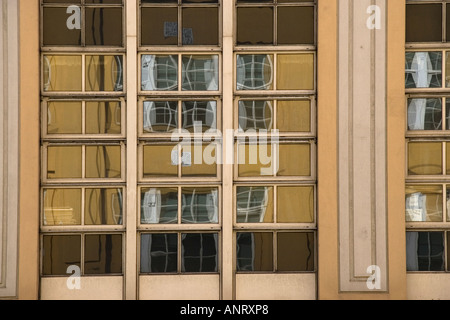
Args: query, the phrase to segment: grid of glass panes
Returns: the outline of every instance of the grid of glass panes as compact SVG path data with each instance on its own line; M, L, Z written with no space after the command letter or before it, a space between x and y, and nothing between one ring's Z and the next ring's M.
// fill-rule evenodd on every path
M235 207L236 272L316 272L316 267L316 112L315 96L316 92L316 12L315 1L288 1L282 0L254 1L236 0L235 95L234 118L235 140L234 193Z
M447 43L450 38L450 3L446 1L436 1L408 0L406 7L406 52L405 61L406 117L406 192L405 215L407 230L406 229L407 272L439 272L450 271L448 261L449 257L448 232L450 225L450 153L450 116L450 77L450 51Z
M221 27L220 0L141 0L140 4L139 79L138 128L139 220L138 227L140 247L139 256L139 273L145 275L158 274L219 273L219 255L221 223L221 168L220 164L221 148L220 132L222 122L221 85Z
M69 276L79 267L82 275L120 275L124 272L125 190L125 124L126 115L125 92L124 4L122 0L107 0L103 1L87 0L70 1L58 0L42 0L41 5L41 151L41 213L40 217L41 235L41 276Z

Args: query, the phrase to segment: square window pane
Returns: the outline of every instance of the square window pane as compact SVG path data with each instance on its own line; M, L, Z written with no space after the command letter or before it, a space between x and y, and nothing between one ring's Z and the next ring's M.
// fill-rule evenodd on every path
M141 237L140 260L140 273L177 273L178 254L177 256L178 248L178 238L177 234L143 234Z
M183 56L182 61L182 87L183 91L217 91L219 88L219 59L218 55L191 55L189 56Z
M278 54L277 77L277 90L314 90L314 54Z
M442 52L406 52L405 81L405 88L442 88Z
M86 178L121 178L121 146L86 146Z
M85 8L86 20L86 45L99 46L99 45L114 46L122 46L123 29L122 16L122 8Z
M278 33L277 38L278 44L314 44L314 34L315 18L314 7L302 7L289 6L285 7L278 7L277 11L278 13L277 21L278 27Z
M219 207L219 197L217 188L182 188L182 224L205 224L218 223Z
M123 210L124 202L122 189L113 189L100 188L96 189L86 189L85 196L85 225L123 225Z
M277 129L281 132L311 132L311 102L306 100L298 100L296 101L277 101Z
M86 134L121 134L122 115L121 108L121 103L116 101L105 101L97 102L91 101L86 103Z
M407 271L445 271L444 262L444 232L407 232L406 235L407 267Z
M216 131L213 129L217 129L217 105L216 101L184 101L182 104L183 111L182 112L182 119L183 129L187 130L191 133L199 133L209 131Z
M68 268L71 266L76 266L81 268L81 235L57 235L55 236L47 235L43 237L43 248L42 252L43 258L43 270L42 272L44 276L68 276Z
M279 144L279 165L277 173L278 176L311 176L311 144ZM294 158L297 161L293 161Z
M86 235L85 240L85 274L89 275L108 274L122 274L122 235L114 234L116 235L106 234L100 235Z
M62 56L50 55L45 55L43 59L43 64L44 82L43 87L46 92L68 91L69 92L82 90L82 61L81 56L70 56L66 55Z
M443 198L442 186L406 186L406 222L443 222L443 207L442 196Z
M81 29L69 29L67 26L67 20L69 16L67 13L67 8L65 7L59 8L47 7L43 9L43 44L46 46L56 46L60 45L75 46L81 46Z
M237 223L273 223L274 219L273 215L274 210L273 206L273 187L263 187L256 186L252 187L238 187L236 193L236 211L237 215L236 220Z
M197 144L195 142L191 145L186 146L182 146L182 165L181 172L183 177L216 177L218 172L217 159L217 145L213 144L207 145L202 145L201 142Z
M44 189L44 205L43 226L58 226L77 225L81 225L81 189Z
M441 99L429 98L431 99L423 98L417 99L408 99L408 130L442 130L442 103Z
M218 234L182 234L182 272L193 273L197 273L218 272Z
M315 246L314 233L309 232L309 233L292 232L286 233L277 233L277 271L286 272L315 272Z
M154 177L161 176L178 176L178 161L179 163L178 154L178 147L175 145L150 145L148 146L144 146L143 151L143 172L144 178Z
M162 8L156 7L151 8L142 8L141 25L141 39L142 45L177 45L178 41L178 11L176 7L166 7Z
M257 233L236 233L236 270L242 272L273 272L273 234L268 232L266 233L259 232Z
M406 7L406 42L442 42L442 5L440 4L408 4Z
M237 55L237 72L236 76L237 80L237 90L272 90L273 88L274 77L273 73L274 67L273 63L274 63L273 55Z
M260 143L261 144L238 144L238 171L239 177L274 176L274 165L272 157L272 145Z
M114 91L123 91L123 56L103 56L105 55L95 56L86 56L86 91L98 91L102 92L107 91L111 92Z
M442 155L442 143L438 142L416 142L408 144L408 175L439 175L443 174Z
M256 131L261 130L269 131L273 129L274 113L273 101L239 101L239 130L243 131L254 130Z
M47 134L82 134L82 102L68 102L70 101L59 102L53 101L48 103L47 108Z
M273 44L273 27L274 21L273 12L274 8L268 7L261 8L251 7L247 8L243 7L241 8L237 8L237 45L268 45Z
M141 191L141 224L178 224L178 188L143 188Z
M47 150L47 179L82 178L82 146L49 146Z
M178 103L175 101L145 101L143 104L143 127L144 133L157 133L172 132L178 128Z
M218 45L219 16L218 13L219 12L217 7L191 7L182 9L182 24L183 28L182 41L183 45Z
M315 221L314 214L314 202L315 196L313 187L297 187L278 187L277 192L277 223L312 223Z
M142 58L141 82L142 90L147 91L174 91L178 90L178 56L174 55L143 55Z

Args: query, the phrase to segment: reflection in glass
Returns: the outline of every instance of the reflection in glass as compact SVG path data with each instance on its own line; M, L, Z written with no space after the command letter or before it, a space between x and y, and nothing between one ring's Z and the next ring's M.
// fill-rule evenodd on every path
M418 99L408 99L408 130L442 130L442 104L441 99L437 99L433 98L431 99L422 98Z
M182 234L182 272L200 273L213 272L218 272L218 234L206 233L204 234Z
M43 247L42 254L43 258L42 265L43 270L42 271L44 276L67 276L67 271L68 267L73 266L81 267L81 235L45 235L43 238Z
M99 45L118 46L122 46L122 37L123 33L122 22L122 8L86 8L86 44L95 46Z
M407 271L445 271L444 260L444 232L407 232L406 235L407 259Z
M119 225L123 224L123 204L124 202L122 189L112 189L101 188L97 189L86 189L85 198L85 225Z
M82 106L81 102L71 102L67 101L61 102L52 101L48 103L47 110L47 134L82 134Z
M182 117L183 129L185 129L192 133L204 132L208 130L217 128L217 105L216 101L184 101L182 105L183 110L182 113Z
M314 239L314 233L289 232L285 233L277 233L277 271L284 272L313 272L315 268Z
M183 45L218 45L219 23L218 8L210 7L209 8L203 7L194 7L186 8L186 7L182 9L182 41Z
M406 88L438 88L442 87L442 52L406 52L406 64L405 68L406 76L405 82Z
M218 67L219 69L218 55L191 55L189 56L183 56L182 61L182 89L185 91L217 91L219 88L219 76Z
M239 103L239 130L243 131L252 130L265 130L270 131L273 127L273 118L274 114L272 101L244 101L240 100Z
M237 55L237 90L269 90L273 89L273 55Z
M257 233L237 233L236 238L236 267L237 271L246 272L273 272L273 233Z
M86 134L121 134L121 119L122 115L121 110L121 106L120 102L114 101L104 101L98 102L90 101L86 103Z
M81 56L55 55L44 55L43 60L43 66L44 82L43 87L45 92L68 91L82 91L82 60Z
M442 186L406 186L406 222L441 222L443 221Z
M76 178L82 178L82 146L49 146L47 150L47 175L48 179Z
M178 238L177 234L143 234L141 237L140 264L140 269L141 273L173 273L177 272L177 264Z
M54 226L77 225L81 224L81 189L46 189L44 192L44 203L43 226Z
M178 90L178 57L175 55L142 55L142 69L141 80L142 90L149 91L174 91Z
M149 145L144 147L143 158L143 174L145 178L157 176L178 176L178 163L179 163L177 147L176 145Z
M86 146L86 178L121 178L121 146Z
M217 163L217 145L213 143L208 145L206 144L202 145L199 141L199 143L194 143L190 145L182 145L181 164L182 164L181 173L183 177L216 177L218 168Z
M178 103L175 101L145 101L143 105L143 129L145 133L162 132L170 132L177 129L178 125Z
M123 56L108 56L100 55L98 56L90 55L86 57L86 91L98 91L102 92L107 91L111 92L114 91L123 91Z
M178 188L143 188L141 192L141 224L176 224L178 221Z
M103 234L101 235L86 235L85 240L85 248L84 273L88 275L107 274L122 274L122 235L118 234L110 235L112 234Z
M187 224L201 224L218 223L218 214L219 210L218 203L218 188L182 188L182 223Z
M273 187L238 187L236 197L237 204L236 205L237 215L236 219L237 223L269 223L273 222Z
M442 154L442 143L438 142L412 142L408 144L408 175L439 175L443 173Z

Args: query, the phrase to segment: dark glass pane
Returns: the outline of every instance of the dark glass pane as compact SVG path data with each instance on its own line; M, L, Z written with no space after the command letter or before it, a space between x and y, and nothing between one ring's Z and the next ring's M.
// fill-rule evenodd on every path
M237 45L260 45L273 44L273 8L268 7L264 8L237 8Z
M251 130L265 130L270 131L273 127L273 122L274 110L272 101L239 101L239 129L244 131Z
M167 132L171 132L177 129L178 125L178 103L175 101L145 101L143 105L143 129L145 133L161 132L162 133Z
M182 8L182 19L183 35L182 41L183 45L218 45L218 8Z
M442 42L442 5L440 4L410 4L406 6L406 42Z
M142 45L176 45L178 42L178 12L176 7L168 7L166 8L142 8L141 27L142 28L141 35L141 41Z
M70 16L70 14L67 14L67 8L65 7L63 8L44 8L43 13L43 42L45 46L60 45L77 46L81 45L81 29L74 28L72 29L67 27L67 20Z
M204 132L208 130L217 128L217 103L214 101L184 101L183 104L182 118L183 128L187 130L192 133L197 132Z
M237 244L236 250L237 258L236 257L237 265L237 271L250 272L248 271L259 272L273 272L273 233L237 233L236 245Z
M99 46L97 45L118 46L122 46L123 31L122 14L122 8L86 8L86 45Z
M141 200L141 224L176 224L178 221L178 188L146 188L142 189Z
M277 248L277 271L286 272L313 272L315 269L315 248L314 233L278 233Z
M217 272L218 270L218 234L182 234L182 272L194 273Z
M177 272L177 264L178 238L177 234L144 234L141 236L140 265L140 269L141 273L173 273Z
M86 235L85 242L85 274L122 274L122 235Z
M442 103L441 99L434 99L421 98L417 99L408 99L408 130L442 130Z
M407 271L444 271L444 232L407 232L406 235L407 257Z
M406 61L405 88L442 88L442 52L406 52Z
M314 14L314 7L290 7L279 7L277 20L278 26L278 39L277 37L278 44L314 44L314 27L315 23Z
M42 251L43 259L43 275L48 276L68 276L68 268L71 266L81 267L81 235L73 235L61 236L43 236L43 247Z

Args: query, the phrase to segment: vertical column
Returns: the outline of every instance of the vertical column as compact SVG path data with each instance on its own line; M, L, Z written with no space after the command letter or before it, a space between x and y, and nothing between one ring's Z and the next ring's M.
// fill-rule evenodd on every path
M137 267L136 263L137 245L137 234L136 230L137 222L137 198L136 194L137 186L137 77L137 25L136 21L137 11L137 1L125 1L126 19L126 81L127 99L126 103L127 125L127 140L126 163L127 194L126 217L126 236L125 257L126 261L125 274L125 299L134 301L137 297Z

